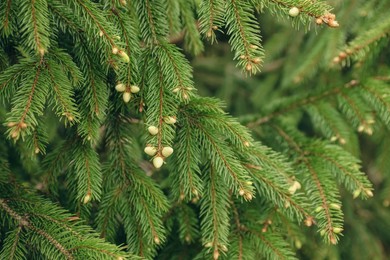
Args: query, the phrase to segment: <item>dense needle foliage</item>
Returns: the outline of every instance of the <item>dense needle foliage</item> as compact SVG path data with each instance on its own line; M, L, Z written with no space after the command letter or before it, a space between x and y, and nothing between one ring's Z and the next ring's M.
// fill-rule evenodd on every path
M385 0L362 1L252 0L0 0L0 15L0 141L0 259L309 259L380 259L385 257L390 233L390 177L388 156L390 152L390 54L388 42L390 33L390 4Z

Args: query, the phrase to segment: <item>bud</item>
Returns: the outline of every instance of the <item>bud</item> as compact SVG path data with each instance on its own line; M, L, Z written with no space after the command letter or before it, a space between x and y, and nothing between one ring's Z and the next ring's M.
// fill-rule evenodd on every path
M155 244L159 245L160 243L160 239L156 236L155 235L154 240Z
M157 151L156 147L148 146L146 148L145 146L144 152L149 155L152 156L154 156L157 152Z
M316 24L319 25L321 25L323 22L322 18L317 18L316 20Z
M246 192L244 196L245 200L250 201L251 201L253 197L251 193L247 192L247 194Z
M339 27L339 23L338 22L334 20L330 20L328 23L329 26L333 28L335 28Z
M251 63L248 63L246 66L246 70L249 71L253 70L252 69L252 67Z
M359 125L358 130L358 132L363 132L365 129L364 125Z
M156 156L153 160L153 164L156 169L161 168L162 164L163 166L163 162L164 162L162 157L157 156L157 158Z
M369 197L373 197L373 192L370 190L367 189L364 191L367 196Z
M154 126L150 126L149 125L148 130L151 135L156 135L159 131L160 130L156 127Z
M44 48L39 48L39 50L38 51L41 56L45 56L44 55L46 51Z
M11 134L11 136L12 138L17 140L19 137L19 136L20 133L18 129L14 129Z
M258 49L258 46L252 44L249 46L250 48L256 50L254 49Z
M140 88L136 85L132 85L130 88L131 93L135 93L134 94L139 92L140 90Z
M344 52L340 52L338 56L341 58L339 59L345 59L347 56L348 55Z
M262 61L260 57L258 57L253 59L252 58L252 62L256 64L262 63L260 62Z
M245 194L245 191L242 189L239 190L239 195L242 196L246 195Z
M225 246L227 245L221 245L221 249L225 252L229 251L227 250L229 249Z
M165 123L170 124L175 124L177 120L175 116L169 116L164 118Z
M219 254L218 249L215 249L213 255L214 260L217 260L219 258Z
M366 127L364 132L368 135L372 135L373 133L373 129L370 127Z
M168 146L166 148L165 146L162 150L162 155L165 157L169 157L173 152L173 148Z
M290 186L288 190L290 194L294 194L296 192L296 188L293 184L292 186Z
M333 63L339 63L340 62L340 58L337 56L333 58Z
M316 212L318 213L319 212L323 210L323 208L324 207L320 206L316 208L315 211Z
M330 240L331 244L335 245L336 243L337 245L337 241L335 237L333 236L331 236Z
M120 4L123 6L126 6L127 3L126 0L120 0Z
M104 32L100 30L99 32L99 36L102 37L104 33L102 33Z
M247 141L245 141L244 144L245 147L250 147L250 143Z
M295 17L299 15L300 11L297 7L293 7L289 10L289 14L291 17Z
M34 151L35 154L37 154L41 151L40 150L37 146Z
M124 92L123 95L123 100L126 104L127 103L130 101L131 97L131 93L129 92Z
M185 240L188 244L189 243L191 242L191 236L190 235L186 235Z
M334 209L339 210L341 209L341 206L338 204L332 203L331 202L330 207Z
M205 244L204 247L208 248L212 247L212 242L209 242Z
M112 49L112 53L115 54L117 54L119 50L118 49L117 47L113 47Z
M246 59L246 56L244 55L240 55L240 59Z
M120 50L118 53L119 55L125 63L128 63L130 61L129 57L124 51Z
M334 229L333 227L333 232L336 234L338 234L342 232L344 230L342 228L336 227Z
M295 240L295 246L297 249L301 249L302 247L302 242L299 240Z
M91 199L91 194L88 192L86 196L84 197L83 202L85 204L89 203Z
M27 128L27 124L25 122L21 122L20 124L20 128L24 129Z
M304 220L304 224L309 227L312 226L313 222L313 221L312 217L308 217Z
M180 88L178 87L174 89L171 91L174 93L176 93L180 91Z
M215 25L213 26L212 27L213 30L217 30L218 28L219 27Z
M355 199L356 198L360 195L361 191L359 188L357 191L356 189L353 193L353 198Z
M323 229L320 231L320 235L323 236L325 235L326 231L327 230Z
M126 90L126 86L124 84L120 83L115 86L116 91L120 92L124 92Z
M8 123L7 124L8 127L13 127L17 125L17 122L10 122Z
M298 181L294 181L294 184L293 185L297 188L295 189L299 189L297 190L301 189L301 185Z

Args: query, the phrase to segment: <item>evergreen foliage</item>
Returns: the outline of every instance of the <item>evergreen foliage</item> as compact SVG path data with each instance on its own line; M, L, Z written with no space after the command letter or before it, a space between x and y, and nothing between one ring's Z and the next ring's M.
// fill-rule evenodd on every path
M389 242L388 234L374 241L371 229L390 230L390 214L383 209L390 205L389 155L390 103L388 41L390 32L389 3L383 0L328 1L286 0L107 0L93 1L71 0L1 0L0 7L0 131L0 259L317 259L334 258L356 259L362 256L381 258L387 253L379 248ZM378 222L363 212L366 205L378 216ZM211 90L210 96L222 96L227 103L201 94ZM373 198L374 187L378 196L365 202L351 200ZM230 116L225 109L232 111L237 117ZM368 253L363 250L368 247L374 248Z

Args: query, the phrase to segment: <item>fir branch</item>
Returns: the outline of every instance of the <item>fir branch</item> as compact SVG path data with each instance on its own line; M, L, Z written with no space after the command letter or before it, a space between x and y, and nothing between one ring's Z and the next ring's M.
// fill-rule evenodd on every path
M288 188L285 183L278 183L277 179L272 177L269 173L267 177L263 171L256 167L247 165L248 170L252 173L255 178L260 184L256 185L259 193L263 195L266 199L275 204L283 211L287 213L291 217L293 213L296 219L301 220L303 216L307 219L312 218L305 206L305 204L302 205L301 201L304 201L302 195L298 193L293 196L287 193Z
M304 164L310 177L310 182L315 185L315 189L310 188L310 184L306 185L307 193L310 195L317 213L318 225L321 230L322 231L326 241L336 245L338 239L338 235L341 231L342 221L342 213L337 207L331 208L333 204L341 205L338 199L338 193L335 187L335 182L331 180L324 171L320 171L317 169L324 169L319 163L318 159L314 157L310 157L310 150L303 150L300 144L295 141L291 135L287 133L282 129L276 126L273 126L278 133L290 146L293 149L297 152L300 159ZM308 218L304 221L307 226L311 226L313 222L313 218Z
M253 248L267 259L296 259L293 253L287 244L280 236L280 234L273 232L267 232L263 233L259 231L254 227L243 226L242 229L245 232L249 234L249 239L253 245Z
M178 49L178 48L171 44L161 44L160 48L161 52L160 54L161 66L167 75L175 75L175 80L173 84L168 85L171 91L179 94L180 101L186 102L195 94L191 91L195 90L194 85L192 78L192 69L188 61L182 53Z
M21 28L22 36L24 40L24 44L31 49L35 50L41 57L47 52L50 45L50 31L48 30L50 27L49 14L47 5L47 1L42 1L32 0L30 1L23 1L19 2L19 11L21 16L24 16L27 12L28 18L21 20Z
M388 84L379 80L369 80L362 85L362 96L368 103L377 113L378 116L383 123L388 128L390 128L390 94ZM372 130L367 132L372 134Z
M349 93L349 96L345 93L341 92L338 98L338 102L340 109L347 117L351 122L354 126L362 126L366 129L369 125L369 123L364 114L365 109L360 109L365 106L364 105L361 99L360 94L359 96L355 93Z
M230 0L226 2L226 7L225 20L228 31L227 31L230 36L229 42L232 48L235 52L234 59L239 60L238 65L251 74L259 71L264 55L260 36L258 35L259 27L258 23L253 14L252 7L250 4L240 0Z
M23 226L20 226L15 229L11 231L8 233L3 245L2 249L0 253L0 257L4 259L11 259L9 260L23 259L25 258L26 250L27 252L26 247L23 246L23 234L22 230Z
M27 229L30 229L38 234L44 238L53 246L59 250L66 258L70 260L74 259L71 253L58 241L49 234L43 230L36 227L27 219L23 217L10 208L5 199L0 199L0 207L4 210L17 221L19 222L19 226L23 227Z
M350 129L342 116L330 103L326 102L322 102L318 101L315 105L310 105L306 107L306 111L307 110L312 120L314 127L327 138L329 138L332 142L338 140L341 145L345 145L350 139Z
M165 1L157 0L138 0L137 10L140 23L140 33L143 40L148 44L156 44L161 42L165 42L168 32L168 28L165 10L167 10L166 6Z
M183 27L185 28L184 35L184 40L185 48L190 51L193 55L197 55L203 52L204 48L203 44L201 40L199 32L197 28L197 23L194 17L194 12L193 8L194 4L192 1L181 0L179 1L182 20Z
M179 33L181 28L180 17L176 15L179 13L180 13L179 4L180 4L179 1L175 0L167 0L167 15L169 31L170 35L175 35Z
M210 40L213 44L216 40L215 30L222 29L224 22L224 2L221 0L206 0L201 2L199 9L199 21L200 32L204 35L206 35Z
M127 86L138 82L139 74L136 57L138 57L140 53L139 44L139 40L136 36L136 32L138 32L138 27L136 23L135 19L130 19L129 14L135 17L135 12L130 13L130 11L122 12L116 9L111 9L111 11L114 15L115 19L113 20L120 25L121 32L125 43L125 50L129 57L129 62L125 64L121 64L118 72L118 76L119 82L125 82Z
M197 239L199 235L198 230L198 221L197 216L192 208L182 203L177 209L177 218L179 225L179 232L180 238L183 243L187 243L189 244L193 242Z
M79 114L74 100L72 96L74 95L72 89L71 83L63 73L61 68L59 68L57 64L51 63L50 61L45 64L53 87L49 89L52 90L51 94L53 95L53 98L56 102L55 107L57 116L65 116L69 123L72 124L78 121Z
M29 73L21 84L12 102L13 106L7 120L8 130L8 135L17 141L19 138L31 133L32 128L38 125L36 115L42 115L47 95L48 85L47 87L48 77L44 68L44 60L42 57L39 62L35 64L34 70Z
M380 16L378 20L376 20L370 29L365 31L357 37L344 46L341 52L334 58L334 62L338 63L342 62L344 66L345 65L350 64L349 59L361 61L365 58L367 54L370 54L369 50L372 45L377 44L380 40L384 39L388 39L390 35L390 18L386 15L384 16ZM347 60L347 62L344 61Z
M229 223L229 215L228 211L229 207L228 194L228 188L225 183L219 180L220 178L217 173L214 166L210 165L208 171L210 173L206 175L204 180L205 186L204 191L204 195L201 199L200 203L201 207L201 211L200 216L202 217L201 222L202 241L205 247L213 249L213 256L215 260L219 258L221 247L228 245Z
M0 97L3 102L11 97L16 89L19 82L23 78L27 75L27 71L36 65L37 61L36 59L27 58L20 59L19 63L10 66L0 73Z
M242 260L244 256L243 247L243 242L244 238L242 230L243 226L241 223L240 218L240 216L238 210L232 197L229 199L230 205L233 211L235 233L237 240L238 244L237 251L237 258L238 260Z
M108 259L122 259L127 256L117 247L107 243L97 238L96 234L92 232L91 228L85 225L81 225L80 221L62 209L54 205L50 202L22 189L18 186L18 190L14 190L17 186L8 184L1 185L0 214L4 213L11 218L4 218L4 220L10 221L14 221L10 227L14 231L18 227L22 229L23 236L18 245L23 251L23 247L32 246L37 249L38 256L43 256L52 259L56 258L75 259L85 258L89 255L98 259L106 259L107 256L112 256ZM84 249L88 246L88 250Z
M11 15L12 9L12 0L5 0L7 1L2 1L0 4L0 32L6 36L9 36L14 29L14 27L13 23L11 19L12 13Z
M315 144L320 147L321 153L314 147L310 149L311 154L319 158L320 158L334 166L331 168L333 173L334 173L341 184L342 182L349 191L356 195L358 190L362 198L367 198L372 196L372 185L367 178L365 174L359 171L359 161L337 146L331 145L327 145ZM321 152L323 151L328 151L325 153Z
M319 26L324 23L331 27L331 28L339 26L335 24L335 15L330 12L332 7L322 1L316 1L314 2L306 0L260 0L260 9L266 8L270 9L272 13L285 17L291 8L298 8L299 12L299 19L293 20L293 25L298 26L299 22L304 24L305 26L309 25L311 21L310 18L316 18L316 22Z
M74 159L72 162L72 169L75 171L71 174L68 174L67 178L72 178L69 176L74 174L76 181L77 187L76 189L77 193L76 197L77 201L81 201L85 204L89 203L91 200L95 200L99 201L100 199L102 180L102 175L99 162L98 155L93 149L89 143L84 143L79 139L74 145L71 150L72 155Z
M79 0L73 1L75 2L70 3L66 0L65 2L67 2L75 8L77 8L77 12L84 15L86 19L85 21L90 24L94 25L98 31L94 33L102 33L103 39L105 39L104 43L111 49L117 46L117 45L112 35L115 31L113 26L107 22L107 21L100 13L96 3L91 2L87 2ZM89 29L90 25L86 28Z
M220 173L227 177L229 186L234 190L236 194L242 194L246 200L250 201L253 197L253 188L249 180L249 176L246 170L239 163L237 159L228 148L225 143L220 142L213 136L209 133L203 125L193 123L200 131L199 135L200 139L204 141L203 145L208 148L209 151L213 151L208 155L215 161L215 165Z
M202 181L200 177L201 171L199 167L201 160L201 148L197 145L193 145L196 141L196 131L191 127L189 118L179 116L178 120L181 126L176 134L175 147L175 152L176 156L171 160L172 164L170 176L172 183L172 194L179 200L190 199L196 199L203 193L202 188ZM180 142L176 141L180 140Z

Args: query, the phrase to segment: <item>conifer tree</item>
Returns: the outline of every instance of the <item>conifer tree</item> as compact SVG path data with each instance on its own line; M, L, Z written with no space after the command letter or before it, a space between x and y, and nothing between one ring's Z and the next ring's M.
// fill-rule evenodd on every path
M385 258L390 231L390 213L384 209L390 205L389 154L390 105L389 66L390 3L385 0L308 1L303 0L0 0L0 11L0 144L0 259L326 259Z

